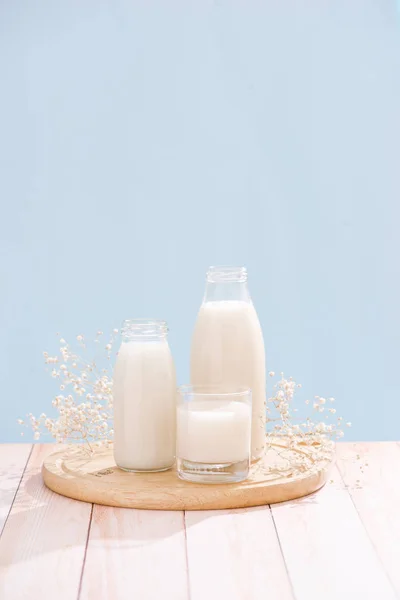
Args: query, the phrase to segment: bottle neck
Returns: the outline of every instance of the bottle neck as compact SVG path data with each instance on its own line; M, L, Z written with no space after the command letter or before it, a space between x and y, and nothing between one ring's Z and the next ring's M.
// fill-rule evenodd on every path
M216 267L210 267L207 273L207 281L204 302L229 301L251 302L247 284L247 271L245 267L220 266Z
M203 302L232 301L251 302L250 294L248 289L247 282L207 282L204 298Z

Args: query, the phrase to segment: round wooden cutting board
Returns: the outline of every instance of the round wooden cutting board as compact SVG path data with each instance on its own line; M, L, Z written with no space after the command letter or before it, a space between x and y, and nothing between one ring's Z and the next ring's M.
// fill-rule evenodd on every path
M205 484L189 483L179 479L174 469L159 473L128 473L116 467L111 449L98 450L90 457L78 446L62 450L51 455L44 461L42 472L45 484L52 490L62 495L82 501L119 507L165 510L194 510L242 508L275 503L302 497L318 490L326 483L332 461L332 453L327 452L325 460L321 460L307 473L298 474L289 472L286 476L271 472L271 467L280 463L283 449L286 458L289 452L282 440L268 448L264 457L252 466L249 478L245 482L230 484ZM307 454L311 451L305 446L301 453Z

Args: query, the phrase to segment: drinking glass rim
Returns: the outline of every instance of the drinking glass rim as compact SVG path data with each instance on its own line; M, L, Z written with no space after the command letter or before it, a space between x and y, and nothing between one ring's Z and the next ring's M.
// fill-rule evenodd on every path
M252 392L251 388L243 386L238 386L231 390L233 391L226 391L226 386L220 385L211 385L185 384L178 387L178 392L182 395L189 394L193 396L217 396L222 398L227 397L237 396L237 397L249 395L251 396Z

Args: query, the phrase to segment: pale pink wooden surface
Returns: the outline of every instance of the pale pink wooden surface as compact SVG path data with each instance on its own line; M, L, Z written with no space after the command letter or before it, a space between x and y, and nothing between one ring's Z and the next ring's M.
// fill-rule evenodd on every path
M31 444L4 444L0 446L0 535L2 531L15 497L18 488L29 456L32 448Z
M29 597L33 600L76 600L79 586L86 543L91 505L78 502L56 495L43 485L40 471L43 459L53 449L44 445L36 445L31 455L17 494L0 539L0 598L6 600L25 600Z
M332 472L333 483L329 483L316 494L302 500L271 506L288 571L298 600L396 600L397 596L368 537L364 526L344 485L337 467Z
M360 443L349 445L339 445L338 452L338 467L356 509L363 523L370 540L373 545L387 575L400 598L400 446L392 442L382 443ZM359 459L355 461L349 457L360 455Z
M232 600L255 600L265 598L269 600L294 600L270 509L266 506L254 508L225 511L214 511L186 512L187 539L191 600L218 600L225 598Z
M338 461L332 475L333 481L317 494L301 500L265 507L234 511L172 512L142 511L95 506L70 500L52 493L43 486L39 470L44 457L54 449L50 446L30 445L0 445L0 531L0 600L67 600L159 600L329 600L393 600L400 597L400 444L392 443L339 444Z
M106 600L110 599L127 600L137 599L148 600L159 598L165 600L186 600L188 587L185 540L184 516L182 512L154 511L115 508L94 505L85 565L83 574L81 598L85 600Z

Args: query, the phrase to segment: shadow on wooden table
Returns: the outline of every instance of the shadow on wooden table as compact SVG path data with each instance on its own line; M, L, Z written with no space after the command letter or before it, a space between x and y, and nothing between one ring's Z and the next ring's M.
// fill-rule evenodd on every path
M84 550L89 532L89 543L91 547L107 545L110 550L114 547L120 549L139 548L176 536L184 536L185 525L183 511L152 511L94 505L78 501L54 493L45 486L40 473L34 468L31 474L27 471L7 520L0 543L0 566L7 566L14 563L28 561L53 552L62 551L71 552L75 547Z
M3 530L0 540L0 565L4 567L36 559L40 562L43 556L59 550L69 553L74 551L74 548L79 548L78 552L84 552L91 510L91 506L64 498L53 493L44 486L41 475L35 467L28 467L17 493Z
M52 492L44 485L41 474L36 469L26 473L3 531L0 548L0 565L4 566L17 562L22 562L52 552L79 547L84 549L89 531L89 543L92 547L106 544L108 548L116 548L120 549L138 548L153 544L171 537L184 535L184 531L205 521L234 513L240 518L241 513L245 518L246 513L265 510L265 506L234 510L190 511L190 519L181 511L163 511L122 508L94 505L92 510L92 504L70 499ZM320 491L298 500L274 505L274 510L279 510L279 506L295 506L299 504L318 504L317 495Z

